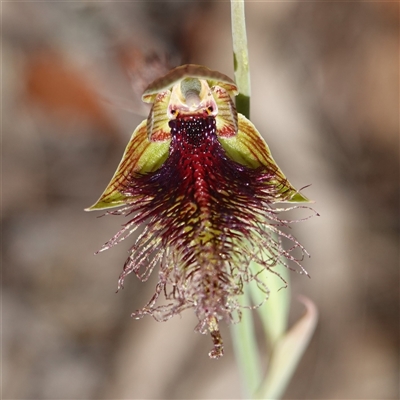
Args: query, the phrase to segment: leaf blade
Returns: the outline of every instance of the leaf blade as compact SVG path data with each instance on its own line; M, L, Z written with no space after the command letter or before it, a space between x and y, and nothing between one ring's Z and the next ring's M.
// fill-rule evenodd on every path
M274 348L270 360L267 376L260 389L256 394L255 398L262 399L279 399L283 394L302 356L310 341L316 326L318 318L318 311L314 303L307 298L302 296L299 300L306 306L306 313L277 343Z

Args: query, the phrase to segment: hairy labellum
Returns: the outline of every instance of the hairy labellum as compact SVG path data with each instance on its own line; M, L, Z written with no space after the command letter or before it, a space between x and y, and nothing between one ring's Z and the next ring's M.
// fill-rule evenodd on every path
M175 69L149 86L142 98L154 104L148 118L135 130L115 174L99 201L88 210L119 208L108 213L129 216L130 220L102 249L108 248L127 237L140 226L145 226L132 248L119 280L119 287L122 287L125 277L133 271L141 280L146 280L154 268L158 268L159 281L154 296L146 306L132 315L138 317L148 314L162 321L189 308L193 308L199 320L198 331L211 334L215 346L209 356L217 359L224 353L218 326L220 320L233 321L240 318L239 296L243 293L243 284L258 278L249 269L250 262L255 260L262 268L271 270L284 259L299 264L292 252L297 248L304 250L296 240L278 229L287 222L279 219L273 204L281 202L308 202L306 198L293 188L274 161L265 142L250 121L236 112L232 99L236 92L236 85L226 76L201 66L187 65ZM286 251L281 244L281 236L292 240L292 247ZM168 304L156 305L159 294L165 294Z

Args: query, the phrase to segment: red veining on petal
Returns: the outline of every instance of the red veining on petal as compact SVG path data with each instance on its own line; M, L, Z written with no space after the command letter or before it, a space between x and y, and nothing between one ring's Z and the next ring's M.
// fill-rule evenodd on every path
M227 138L235 136L236 132L232 127L228 125L224 125L219 131L218 133L220 137L225 137Z
M170 137L170 133L165 131L161 129L155 132L151 135L151 140L154 141L164 141L169 139Z

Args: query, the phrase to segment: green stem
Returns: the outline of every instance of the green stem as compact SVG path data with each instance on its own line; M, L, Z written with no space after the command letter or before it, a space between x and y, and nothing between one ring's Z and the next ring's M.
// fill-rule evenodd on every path
M264 269L252 261L250 267L254 275L261 271L257 278L270 291L268 301L262 306L258 308L258 312L270 350L267 375L263 379L260 364L260 356L254 331L253 314L244 309L241 322L232 326L231 330L235 354L239 370L242 378L245 398L272 399L279 399L284 393L292 375L313 333L317 319L317 312L315 307L309 300L307 304L308 312L293 328L287 331L290 296L290 291L285 289L280 290L288 280L288 271L284 265L274 267L275 275L261 269ZM235 80L239 93L236 99L236 107L238 112L249 118L250 112L250 79L245 19L244 0L231 0L231 13ZM244 294L241 299L241 305L260 304L265 297L265 293L259 289L255 282L251 282L249 285L245 285ZM284 280L279 279L279 274Z
M243 398L250 399L259 388L262 380L262 370L260 366L259 352L255 337L253 317L253 313L249 310L244 309L240 322L231 326L231 333L233 341L233 345L239 371L242 378L243 394ZM241 305L250 304L249 295L245 292L241 299Z
M238 87L239 93L236 99L236 104L237 110L247 118L250 116L250 81L249 62L246 29L245 19L244 0L231 0L231 12L232 30L234 65L234 71L235 81Z
M238 367L242 378L244 393L244 398L251 398L261 384L262 378L259 355L254 328L253 316L250 310L244 310L242 316L241 322L231 327L231 332L233 340L233 344ZM244 3L244 0L231 0L231 14L235 81L239 91L236 101L236 107L239 112L249 119L250 113L250 78L247 43ZM251 304L249 295L246 290L241 300L241 305L247 305Z

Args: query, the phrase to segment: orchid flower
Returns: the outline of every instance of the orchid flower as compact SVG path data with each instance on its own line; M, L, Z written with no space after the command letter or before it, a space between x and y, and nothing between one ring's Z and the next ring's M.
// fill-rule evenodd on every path
M252 123L235 109L234 97L238 92L235 82L227 76L202 66L189 64L177 67L148 86L141 100L152 105L148 118L135 129L116 172L99 200L87 210L110 210L107 214L127 216L129 220L116 235L105 244L100 251L107 249L128 237L140 227L141 232L133 245L118 282L118 288L122 288L126 276L133 272L144 282L156 267L159 275L155 293L146 306L132 314L136 319L148 314L162 322L187 309L193 309L199 321L196 331L212 335L213 347L208 356L216 358L223 356L223 344L219 328L220 321L240 322L242 304L238 301L245 284L255 280L267 297L268 290L253 269L249 268L250 263L257 263L262 269L275 273L274 268L283 262L289 269L296 265L305 273L294 250L300 248L300 256L306 251L295 238L280 229L291 222L279 217L280 212L294 207L275 207L276 203L303 203L309 200L293 187L275 162L265 141ZM167 301L159 305L157 301L162 294ZM283 241L291 243L286 250Z

